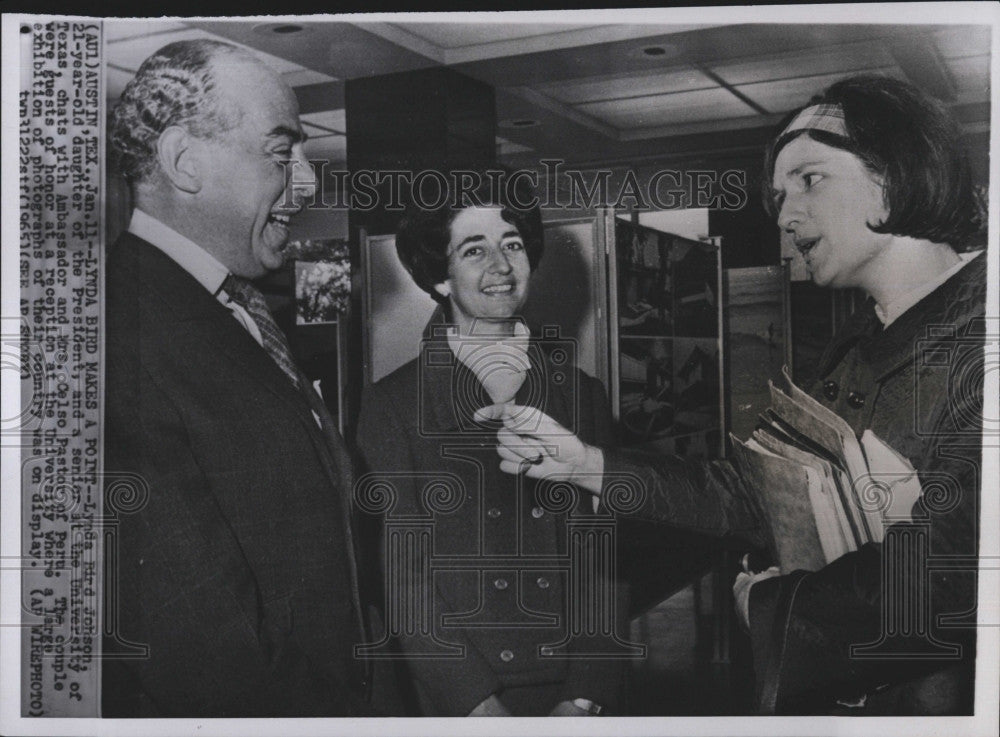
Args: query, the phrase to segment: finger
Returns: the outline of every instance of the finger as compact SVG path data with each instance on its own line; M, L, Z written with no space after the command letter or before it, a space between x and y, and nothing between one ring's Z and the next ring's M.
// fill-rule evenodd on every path
M525 474L531 477L538 467L522 459L518 462L507 460L502 460L500 464L500 470L508 474L517 475Z
M497 439L499 444L507 448L516 452L525 457L534 456L547 452L545 444L530 436L519 435L505 428L501 428L497 433Z
M534 465L543 461L543 455L539 452L524 448L520 449L513 449L503 446L497 446L497 451L501 459L517 463L525 462Z
M475 422L498 421L504 419L507 412L506 407L506 402L482 407L476 410L473 417Z

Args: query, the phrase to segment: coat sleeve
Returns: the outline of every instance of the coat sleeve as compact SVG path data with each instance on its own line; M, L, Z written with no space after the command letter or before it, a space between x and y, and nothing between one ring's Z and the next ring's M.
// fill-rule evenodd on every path
M574 644L573 651L580 653L585 649L587 655L599 652L598 656L573 658L569 663L568 673L561 697L561 701L571 701L576 698L587 698L601 705L610 714L621 714L626 673L629 661L614 650L614 643L602 636L583 639ZM580 424L581 430L586 428L587 432L581 433L583 441L601 446L614 444L610 406L602 383L580 371L578 377ZM613 608L616 619L616 635L623 640L627 639L628 588L623 582L616 580L604 584L613 583L614 601ZM583 504L590 504L589 498L585 498ZM591 497L587 492L581 492L584 497Z
M639 497L629 514L651 521L662 522L676 528L717 537L736 537L754 547L766 547L766 533L760 522L760 511L732 465L725 460L708 462L667 454L659 454L636 448L604 448L606 484L602 496L614 493L613 485L616 479L629 478L637 485Z
M108 613L123 639L148 646L148 657L126 661L126 667L159 713L169 716L339 716L371 714L371 710L327 669L312 661L288 636L291 625L286 601L262 601L255 578L227 521L215 503L208 483L190 446L183 419L167 395L145 370L111 352L107 406L106 469L108 498L123 491L114 481L122 471L141 479L139 503L124 517L119 529L117 578L118 608ZM141 499L143 486L149 499Z
M459 657L425 657L427 636L401 622L398 632L393 632L406 658L408 670L420 690L433 703L434 713L427 716L466 716L480 703L501 688L500 680L484 656L458 628L449 631L448 642L460 646L465 653ZM407 426L394 410L395 403L389 393L377 384L364 391L357 433L357 442L368 472L384 478L394 488L397 501L389 514L395 517L422 513L418 495L421 490L414 478L413 469L417 467L411 449L411 437L417 432L416 428ZM438 617L443 613L456 610L435 585L426 591L420 580L411 582L407 593L418 601L429 603L429 616ZM402 602L389 602L385 603L387 613ZM383 562L382 569L386 572L387 559L382 545ZM431 562L425 559L422 563L425 571ZM387 596L394 596L397 592L388 591ZM413 405L411 400L400 405ZM393 621L390 613L386 620Z

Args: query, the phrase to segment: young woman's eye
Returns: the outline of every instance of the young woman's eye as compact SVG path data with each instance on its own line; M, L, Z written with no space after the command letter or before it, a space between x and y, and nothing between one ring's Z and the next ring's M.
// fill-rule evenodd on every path
M510 241L504 244L504 246L507 250L515 251L519 251L524 249L523 243L519 241Z
M478 246L471 246L463 251L460 255L464 258L474 258L479 256L482 252L482 248Z
M805 173L802 178L807 188L811 188L824 179L824 175L817 173Z

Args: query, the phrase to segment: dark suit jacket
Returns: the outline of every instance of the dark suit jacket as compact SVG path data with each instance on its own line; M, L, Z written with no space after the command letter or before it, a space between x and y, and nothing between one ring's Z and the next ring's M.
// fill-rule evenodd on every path
M107 264L106 507L118 515L116 566L107 585L119 598L108 615L117 639L148 646L148 658L105 661L104 716L147 715L184 716L330 716L368 713L362 696L366 674L353 657L353 645L364 640L349 512L352 469L346 456L318 426L306 399L223 305L170 258L146 242L126 232L114 246ZM140 498L126 505L116 498L115 480L125 473L141 477Z
M568 631L568 573L554 565L539 570L517 561L567 555L567 522L593 512L590 493L579 492L574 505L557 514L546 510L536 482L500 472L494 428L477 427L472 420L473 411L492 402L471 371L455 359L444 338L426 341L422 355L365 390L358 432L358 445L372 473L394 486L398 499L388 518L434 519L433 550L424 551L431 557L456 556L474 560L506 558L511 562L494 568L435 571L432 592L411 592L431 603L432 631L439 641L463 647L461 658L419 658L426 651L427 638L400 636L425 716L463 716L494 692L515 715L544 715L560 701L580 697L594 700L613 713L619 709L625 660L582 656L568 659L541 656L539 647L560 641ZM532 371L518 395L517 402L537 406L589 442L610 443L610 417L602 385L567 362L567 355L532 344ZM425 495L434 480L456 480L459 496L455 510L435 512ZM600 637L570 649L596 648L614 656L614 645ZM619 590L618 626L625 625L623 592ZM444 618L462 614L458 622ZM422 566L434 565L428 556Z

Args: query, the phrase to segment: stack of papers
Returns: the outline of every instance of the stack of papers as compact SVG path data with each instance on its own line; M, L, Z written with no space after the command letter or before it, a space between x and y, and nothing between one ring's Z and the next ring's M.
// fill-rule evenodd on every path
M757 498L771 532L771 553L784 574L797 569L814 571L867 543L881 543L886 525L907 519L920 494L919 481L912 465L867 429L860 439L845 420L791 382L786 366L783 374L790 390L786 393L770 382L772 406L762 417L761 425L745 443L731 435L734 463L749 491Z

